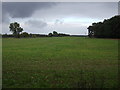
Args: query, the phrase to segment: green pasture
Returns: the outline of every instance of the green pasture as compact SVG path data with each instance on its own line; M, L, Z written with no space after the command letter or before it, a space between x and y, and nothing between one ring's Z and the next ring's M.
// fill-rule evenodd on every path
M43 38L19 38L21 39L13 38L3 38L2 41L2 65L3 69L2 74L3 75L2 80L2 84L3 88L117 88L118 86L118 40L110 39L99 39L83 37L45 37Z

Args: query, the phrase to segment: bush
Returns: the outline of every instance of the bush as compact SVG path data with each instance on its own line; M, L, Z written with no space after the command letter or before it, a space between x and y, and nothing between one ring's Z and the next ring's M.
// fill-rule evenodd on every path
M22 32L20 36L23 37L29 37L29 34L27 32L23 32L23 34Z

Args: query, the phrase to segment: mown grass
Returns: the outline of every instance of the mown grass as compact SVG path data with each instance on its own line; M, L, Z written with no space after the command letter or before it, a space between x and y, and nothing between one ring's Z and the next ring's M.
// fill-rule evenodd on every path
M3 61L2 59L3 65L3 88L117 88L118 86L118 40L106 39L96 39L76 37L48 37L44 38L24 38L20 39L10 38L3 38L2 54Z

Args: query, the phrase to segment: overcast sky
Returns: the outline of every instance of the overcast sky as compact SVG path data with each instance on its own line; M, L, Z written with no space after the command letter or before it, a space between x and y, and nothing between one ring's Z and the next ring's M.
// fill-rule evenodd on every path
M96 22L102 21L105 19L111 18L112 17L118 14L118 3L116 2L73 2L62 2L64 3L58 2L60 3L54 2L3 2L2 5L2 28L3 26L2 32L5 33L10 33L9 28L9 24L12 22L19 22L21 26L24 30L24 32L33 33L47 34L53 31L56 31L60 33L74 34L79 35L85 35L89 32L87 32L87 27L93 23Z

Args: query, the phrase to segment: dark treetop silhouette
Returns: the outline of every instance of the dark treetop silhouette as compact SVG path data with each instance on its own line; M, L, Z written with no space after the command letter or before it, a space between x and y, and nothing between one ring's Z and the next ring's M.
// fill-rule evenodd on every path
M14 23L10 23L10 27L9 25L10 30L13 34L15 37L19 38L20 36L20 32L24 31L23 30L23 28L21 28L19 23L15 22Z
M93 23L92 22L92 26L89 26L88 29L88 35L89 37L104 38L120 38L120 15L116 15L118 16L115 16L111 18L106 20L106 18L103 22Z

